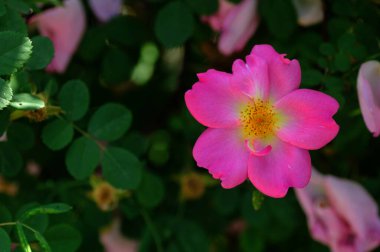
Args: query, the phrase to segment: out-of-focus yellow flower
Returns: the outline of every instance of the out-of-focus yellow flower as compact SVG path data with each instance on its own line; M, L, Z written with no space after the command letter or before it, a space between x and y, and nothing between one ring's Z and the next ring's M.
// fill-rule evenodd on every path
M91 179L91 184L93 188L94 189L90 192L90 196L101 210L104 211L110 211L116 208L118 205L120 198L124 197L128 197L130 195L129 191L117 189L105 181L101 178L97 176L93 176Z
M9 182L5 180L4 179L4 178L0 176L0 193L3 193L9 196L15 197L18 192L18 190L19 188L17 183Z
M179 176L178 180L180 184L180 198L183 200L193 200L198 199L202 197L205 191L207 186L214 184L213 181L210 180L208 176L205 176L196 172L188 172Z
M106 182L101 182L94 188L91 194L92 198L101 210L105 211L109 211L114 209L118 204L119 199L118 198L116 189Z

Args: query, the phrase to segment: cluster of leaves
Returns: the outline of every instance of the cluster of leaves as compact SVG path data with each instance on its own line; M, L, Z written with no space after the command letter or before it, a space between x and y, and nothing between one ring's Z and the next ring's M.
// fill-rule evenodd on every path
M62 203L56 203L44 205L32 204L26 205L18 211L15 217L16 221L12 221L12 214L3 206L0 207L1 218L0 231L0 250L6 252L11 252L11 240L7 232L13 229L12 236L17 236L20 246L12 251L24 251L31 252L35 241L45 251L49 252L54 251L76 251L81 242L81 235L77 230L69 225L63 224L59 224L52 226L47 230L48 223L49 219L47 215L64 213L72 209L71 207ZM43 231L45 235L41 235Z
M298 58L302 67L302 86L325 91L339 100L340 108L336 118L342 130L334 142L322 150L311 154L315 166L322 171L359 180L375 198L380 199L380 170L370 169L380 148L378 141L372 140L361 118L356 95L356 79L358 68L363 61L379 58L379 7L371 1L341 0L325 0L325 20L320 24L306 28L298 27L292 0L264 0L259 2L261 24L243 52L226 58L217 51L215 43L216 34L200 20L200 16L214 13L218 8L218 0L125 0L126 10L134 15L121 15L101 25L93 15L85 2L88 26L77 52L64 75L47 74L44 70L54 55L53 43L47 38L40 36L26 23L29 15L40 12L39 3L51 8L61 2L50 0L0 0L0 109L0 135L6 132L7 142L0 142L0 173L2 177L19 185L19 191L16 197L0 194L0 250L9 251L11 239L20 251L104 251L98 240L100 230L111 222L115 215L122 217L123 234L140 241L140 251L230 251L323 251L324 247L310 240L302 213L292 192L283 200L264 199L248 183L228 191L212 185L196 200L185 201L178 177L185 176L190 171L205 172L197 168L191 155L191 148L203 128L191 118L184 105L183 94L196 80L196 73L212 68L229 72L234 59L244 57L254 44L265 43L272 44L280 52L287 52L289 58ZM99 175L115 188L129 191L130 195L120 200L114 211L102 212L88 195L91 190L90 176ZM38 177L29 176L26 168L32 159L43 169ZM46 215L69 210L66 205L52 203L63 202L74 207L73 211L59 215ZM245 226L237 231L228 227L240 220ZM306 241L301 244L289 244L292 239Z

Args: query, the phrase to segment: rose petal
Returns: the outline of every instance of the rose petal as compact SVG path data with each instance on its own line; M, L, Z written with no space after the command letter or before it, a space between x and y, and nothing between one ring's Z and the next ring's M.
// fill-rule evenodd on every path
M370 132L376 137L380 135L380 63L376 61L369 61L361 65L358 76L357 85L358 94L359 102L362 114L366 125Z
M297 60L289 60L275 51L273 47L269 45L257 45L252 48L251 55L265 59L268 65L270 88L270 95L272 99L276 100L296 89L299 87L301 79L301 71L299 63Z
M257 11L257 0L244 0L239 4L230 10L226 16L223 23L221 31L221 36L218 45L219 50L225 55L229 55L234 52L239 51L243 49L245 45L255 32L258 26L259 22Z
M319 149L335 138L339 130L339 126L335 122L332 117L338 109L339 105L335 99L327 95L317 91L305 89L300 89L290 93L275 103L275 109L285 116L284 121L276 133L278 137L284 141L301 148L310 150Z
M222 25L223 27L224 20L230 11L231 9L235 8L236 5L233 4L227 0L219 0L219 6L218 11L214 14L210 16L202 16L201 19L204 22L208 23L213 30L218 32L222 30Z
M63 7L57 7L45 11L32 17L29 23L37 25L41 35L49 37L52 41L54 46L55 52L54 58L48 66L46 71L62 73L65 71L68 64L78 45L85 30L86 23L84 10L80 0L66 0Z
M231 84L231 75L226 73L214 70L210 70L205 73L199 74L199 82L193 85L192 89L186 92L185 97L185 101L188 108L193 117L205 126L215 128L220 128L233 127L239 125L239 114L241 105L247 102L248 98L238 90L234 89Z
M311 171L311 163L308 151L296 147L279 140L277 140L272 146L271 152L265 156L259 157L251 155L248 164L248 177L254 186L263 193L271 197L278 198L285 196L289 187L294 187L301 188L307 185L310 179Z
M269 84L268 67L265 60L258 57L247 56L247 64L243 61L239 59L234 61L232 68L233 75L232 78L232 85L243 93L251 98L259 98L265 100L268 98Z
M371 249L380 244L380 220L378 216L378 208L376 203L364 188L357 183L349 180L337 178L332 176L326 176L325 181L325 190L330 203L341 217L348 223L353 230L356 236L358 236L358 242L361 241L360 247L366 248L366 251Z
M96 16L100 21L105 22L116 16L120 14L122 6L122 0L89 0L89 4L92 10Z
M249 153L245 146L244 141L240 136L238 129L206 129L198 139L193 150L193 155L199 167L205 168L217 179L221 179L223 188L232 188L244 182L247 177L247 165Z
M309 183L305 188L301 189L295 189L295 192L300 204L303 209L305 213L307 218L308 226L313 237L315 239L323 243L328 244L328 235L324 223L319 220L316 214L315 209L316 205L315 202L325 198L323 192L324 178L317 170L313 168L312 173L311 179Z

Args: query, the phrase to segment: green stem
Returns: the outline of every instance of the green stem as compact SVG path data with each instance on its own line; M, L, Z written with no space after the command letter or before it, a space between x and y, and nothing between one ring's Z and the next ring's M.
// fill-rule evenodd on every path
M23 226L28 229L34 233L38 232L38 231L27 225L21 222L17 222L19 221L15 222L12 222L0 223L0 227L5 226L13 226L19 224Z
M151 233L155 242L157 249L158 252L162 252L164 251L162 245L162 243L160 237L157 232L155 227L149 215L145 209L141 207L140 209L141 215L142 215L147 226Z
M5 223L0 223L0 227L5 226L9 226L18 224L15 222L7 222Z
M96 138L95 138L90 134L87 132L83 130L73 122L66 119L59 115L57 115L58 118L65 121L70 124L71 124L73 128L83 135L83 136L88 138L95 142L103 152L105 148Z

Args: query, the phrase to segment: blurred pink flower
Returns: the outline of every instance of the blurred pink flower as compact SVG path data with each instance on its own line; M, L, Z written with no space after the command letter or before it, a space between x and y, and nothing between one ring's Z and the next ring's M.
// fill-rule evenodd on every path
M0 142L6 142L7 140L7 135L5 131L0 137Z
M27 162L26 167L26 172L30 175L34 177L38 177L40 175L41 171L41 166L33 160L31 160Z
M230 3L226 0L219 0L219 8L218 12L211 16L202 17L202 20L208 23L212 28L214 30L221 33L218 44L219 51L226 55L229 55L235 52L242 50L248 41L256 31L259 23L259 18L257 10L257 4L258 0L244 0L240 3L236 5Z
M185 95L186 104L191 114L202 124L209 127L198 139L193 150L193 154L198 166L208 169L214 178L221 179L223 188L232 188L244 182L248 177L254 186L263 193L272 197L281 197L285 196L289 187L303 188L309 182L311 170L310 156L308 150L313 150L321 148L329 142L337 135L339 127L332 117L337 111L339 106L336 100L329 96L317 91L306 89L299 89L301 74L300 66L297 60L288 60L284 54L279 54L269 45L256 45L252 50L251 54L246 57L246 63L239 59L234 62L232 68L232 74L217 71L213 69L198 75L199 80Z
M357 82L357 87L359 102L362 114L366 125L370 132L372 132L374 137L379 136L380 132L380 63L377 61L369 61L362 64L359 71Z
M80 0L64 0L64 6L52 8L45 11L32 17L29 23L37 26L41 34L48 37L52 40L55 50L55 54L53 59L46 69L47 71L52 72L63 73L69 63L72 56L77 48L85 30L86 23L86 19L84 10Z
M302 207L306 214L310 231L313 238L329 246L332 252L360 252L369 251L380 245L380 220L378 214L378 209L375 202L362 186L355 182L327 175L321 175L314 168L310 184L304 189L296 189L296 194Z
M323 6L322 0L293 0L293 3L295 7L298 17L298 24L302 26L308 26L316 24L322 21L323 21L324 17Z
M98 19L103 22L106 22L115 16L119 15L121 11L122 5L122 0L89 0L89 4L92 10Z
M134 240L129 239L123 236L120 231L120 221L119 219L115 219L109 229L102 232L100 238L101 244L104 246L105 252L138 252L138 242Z

